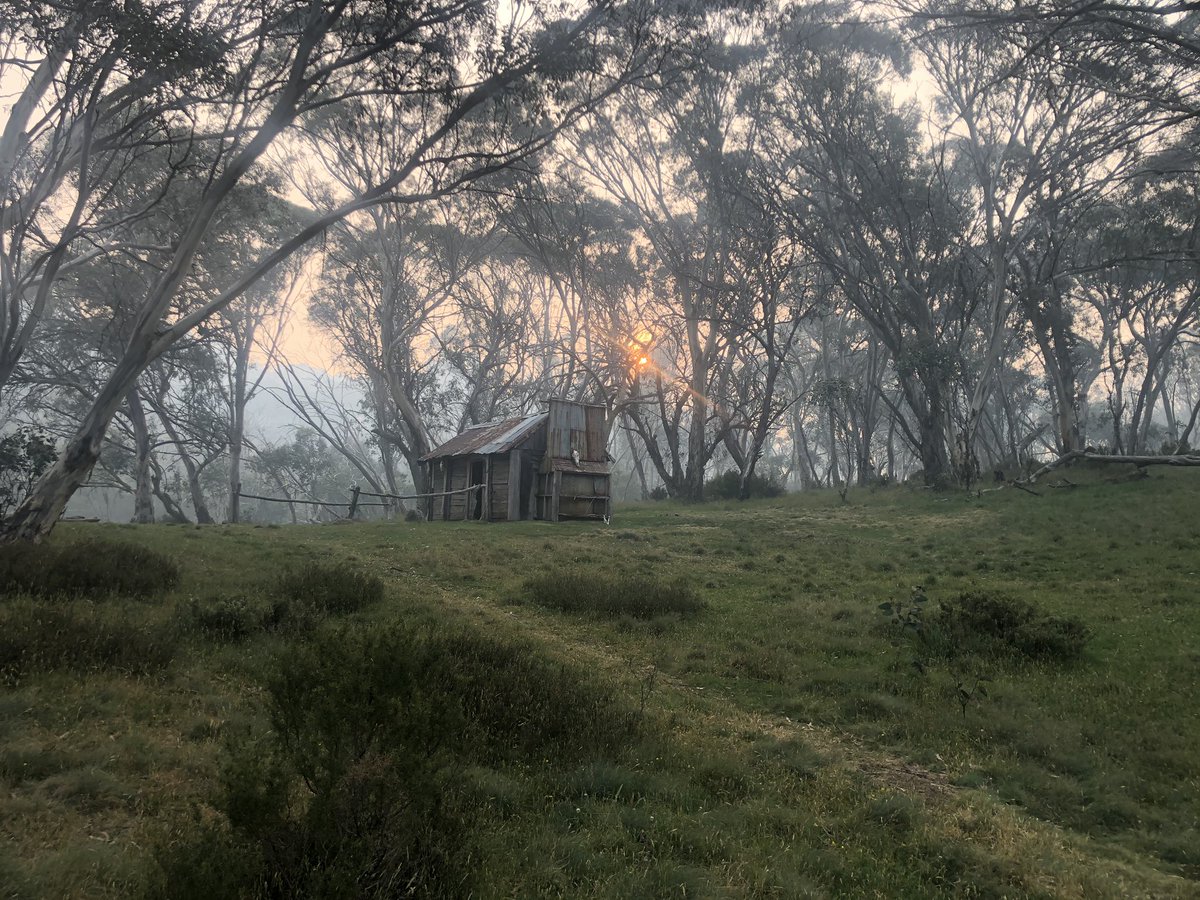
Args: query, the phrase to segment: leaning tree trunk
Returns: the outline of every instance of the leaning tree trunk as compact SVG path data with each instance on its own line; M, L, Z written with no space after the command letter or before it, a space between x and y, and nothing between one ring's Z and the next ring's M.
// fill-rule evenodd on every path
M76 432L53 465L43 473L31 492L4 525L0 537L4 542L25 541L39 542L50 533L62 515L71 497L86 481L99 458L107 429L122 401L126 379L114 376L104 387Z
M189 492L196 518L197 524L215 524L215 520L209 509L203 487L200 481L201 469L195 465L194 461L188 458L186 467Z
M107 430L121 405L152 357L154 334L138 336L132 339L123 356L99 390L76 431L52 466L43 473L27 497L3 525L0 535L0 542L7 543L22 541L39 542L51 532L63 514L71 497L88 479L100 455Z
M136 386L127 393L126 408L133 428L135 443L135 474L134 511L133 522L137 524L152 524L154 520L153 493L153 482L151 474L151 462L152 443L144 407Z

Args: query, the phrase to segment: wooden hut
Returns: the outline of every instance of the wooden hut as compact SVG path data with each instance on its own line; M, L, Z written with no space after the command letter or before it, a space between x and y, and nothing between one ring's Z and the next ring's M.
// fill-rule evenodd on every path
M551 398L545 413L471 426L421 459L434 492L457 492L434 498L427 508L428 520L475 520L498 521L529 519L599 519L611 516L611 496L604 407Z

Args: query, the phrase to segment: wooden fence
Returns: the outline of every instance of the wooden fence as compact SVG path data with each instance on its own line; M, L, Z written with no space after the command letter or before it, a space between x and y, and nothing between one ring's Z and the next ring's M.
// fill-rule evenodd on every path
M465 488L417 494L402 495L370 492L361 490L358 485L352 486L349 501L345 503L332 503L327 501L270 497L238 491L238 496L243 498L269 502L317 506L331 510L341 518L354 519L359 509L373 507L394 508L394 501L426 499L470 492L482 489L485 485L477 484ZM363 502L362 497L377 498L382 502ZM346 507L349 511L343 516L338 510Z

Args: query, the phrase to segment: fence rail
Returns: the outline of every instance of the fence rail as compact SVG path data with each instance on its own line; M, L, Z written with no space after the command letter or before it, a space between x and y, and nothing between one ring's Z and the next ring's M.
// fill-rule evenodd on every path
M484 484L477 484L465 488L416 494L402 495L362 491L357 485L352 487L349 502L337 503L315 500L271 497L237 491L238 497L268 502L307 505L322 507L334 511L342 518L353 519L359 509L369 507L393 508L393 502L360 502L361 497L379 498L385 501L394 500L414 500L441 497L469 493L483 488ZM335 511L345 507L349 509L345 517Z

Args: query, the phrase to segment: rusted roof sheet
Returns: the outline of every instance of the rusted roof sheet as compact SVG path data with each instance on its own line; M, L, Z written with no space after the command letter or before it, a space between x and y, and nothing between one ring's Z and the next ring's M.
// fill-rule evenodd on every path
M439 458L472 454L487 455L512 451L546 421L547 414L537 414L531 416L515 418L472 426L421 458L421 462Z
M609 475L609 466L607 462L581 460L577 463L573 459L551 458L549 463L551 471L595 475Z

